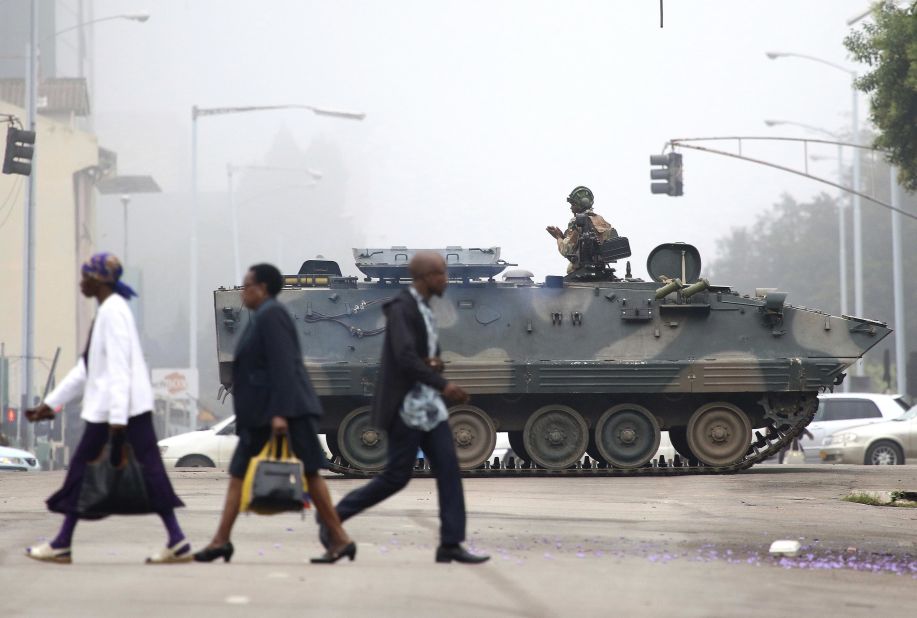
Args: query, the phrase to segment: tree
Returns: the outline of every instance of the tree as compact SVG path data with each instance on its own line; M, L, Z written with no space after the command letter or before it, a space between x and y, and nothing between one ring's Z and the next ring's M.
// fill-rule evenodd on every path
M854 58L873 69L856 80L856 88L870 95L871 119L880 132L875 141L875 146L886 151L890 161L899 167L899 182L909 191L917 191L917 1L900 9L893 0L881 0L873 9L874 20L849 34L843 42Z

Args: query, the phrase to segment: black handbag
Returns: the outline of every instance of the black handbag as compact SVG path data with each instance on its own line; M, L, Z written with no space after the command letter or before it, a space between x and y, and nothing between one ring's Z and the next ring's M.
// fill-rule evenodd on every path
M303 468L301 461L290 456L287 439L281 436L269 442L264 449L269 451L267 457L254 458L251 464L255 468L251 473L251 498L247 510L262 514L272 514L289 511L300 512L304 509Z
M103 449L98 459L87 464L81 487L77 508L78 515L85 518L96 519L115 514L146 514L154 512L148 494L142 466L136 459L129 444L122 444L120 462L114 465L110 459L113 445L110 441Z

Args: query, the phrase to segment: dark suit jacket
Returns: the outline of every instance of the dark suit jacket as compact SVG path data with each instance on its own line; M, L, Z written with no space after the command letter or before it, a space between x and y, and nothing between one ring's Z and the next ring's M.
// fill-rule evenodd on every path
M427 333L423 318L413 296L405 289L382 307L386 317L386 329L380 367L372 407L372 424L378 428L389 430L400 409L405 396L418 381L442 391L448 382L423 361L429 356Z
M238 342L233 363L233 396L237 427L262 427L270 424L273 416L291 418L311 415L320 416L322 412L321 405L305 370L299 339L292 318L283 306L274 299L268 299L252 315L248 326Z

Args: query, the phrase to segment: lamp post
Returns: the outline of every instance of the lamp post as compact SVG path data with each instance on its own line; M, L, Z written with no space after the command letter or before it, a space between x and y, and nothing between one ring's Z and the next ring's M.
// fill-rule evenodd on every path
M123 243L122 264L127 265L128 261L128 232L129 228L128 223L128 206L131 200L131 194L122 194L120 197L123 213Z
M901 227L901 213L893 209L891 214L892 232L893 278L894 299L895 343L896 380L898 393L903 395L907 393L906 350L906 331L903 288L903 273ZM897 166L890 165L890 204L895 208L901 208L901 190L897 179L898 171Z
M852 199L853 211L854 279L854 314L862 318L864 312L863 303L862 223L860 190L861 182L861 170L860 153L854 148L853 159L853 187L855 192ZM855 83L858 73L843 66L811 55L788 52L772 52L766 52L767 57L772 60L791 57L807 60L828 66L849 75L851 79L851 89L852 97L851 108L852 134L851 138L854 144L860 145L858 113L858 93ZM855 375L859 377L864 375L863 361L861 357L855 364Z
M242 280L242 275L240 255L238 225L238 211L234 196L234 174L239 171L261 171L274 172L305 173L311 176L316 181L322 178L321 172L306 168L289 168L251 165L241 166L227 164L228 199L231 217L233 244L234 282L239 285ZM314 186L314 184L305 186Z
M35 198L40 148L36 148L31 174L27 178L24 211L23 299L22 363L21 406L20 420L24 410L30 405L33 383L32 361L34 357L35 238ZM38 29L39 16L37 0L31 3L30 28L30 39L27 49L27 55L25 82L25 102L28 130L37 131L37 103L39 46ZM138 15L118 15L91 20L57 32L53 36L94 23L116 19L127 19L144 22L150 18L148 14Z
M846 253L846 220L842 203L843 191L839 194L838 205L839 283L840 312L843 316L848 314L847 298L848 300ZM769 127L785 125L801 127L809 131L825 135L839 141L839 136L831 131L807 124L792 121L767 119L763 122ZM837 172L838 184L843 184L843 146L837 145L837 160L838 168Z
M107 21L124 19L123 20L135 21L141 23L148 21L150 17L149 13L145 12L130 14L121 14L103 17L80 23L63 29L56 32L48 38L52 38L65 33L82 28L86 26Z
M77 71L79 79L84 77L84 62L86 54L85 47L85 38L83 30L85 26L92 25L102 22L114 20L124 20L135 21L139 23L144 23L149 20L150 14L146 12L140 12L131 14L123 14L108 16L96 19L91 19L63 29L54 33L53 37L75 30L79 30L79 36L77 50ZM82 17L82 1L78 10L78 15Z
M189 301L189 368L197 369L197 303L198 269L197 222L198 212L198 145L197 124L200 117L264 111L297 109L309 111L319 116L323 116L362 121L365 117L365 113L335 110L302 104L282 104L276 105L241 106L204 108L193 105L191 111L192 128L191 143L191 207Z

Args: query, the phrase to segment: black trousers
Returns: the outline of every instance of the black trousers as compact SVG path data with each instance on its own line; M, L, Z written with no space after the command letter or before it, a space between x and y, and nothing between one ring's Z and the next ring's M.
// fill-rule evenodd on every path
M384 471L362 487L347 494L336 507L342 522L384 500L404 488L410 480L417 456L418 447L422 449L436 477L441 525L441 544L456 544L465 540L466 518L462 483L452 433L447 421L443 421L432 430L427 432L411 428L404 423L398 415L388 434L387 464Z

